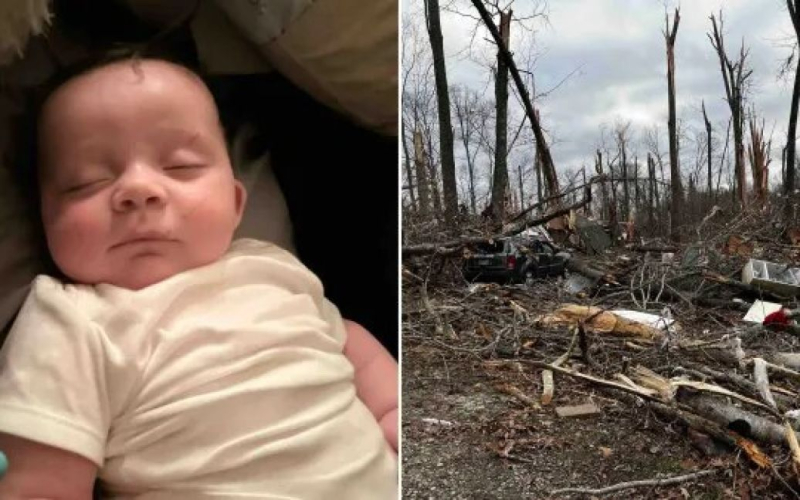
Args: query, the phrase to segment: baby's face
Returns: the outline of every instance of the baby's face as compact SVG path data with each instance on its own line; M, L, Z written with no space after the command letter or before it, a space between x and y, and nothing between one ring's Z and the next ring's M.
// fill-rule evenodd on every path
M56 264L72 281L87 284L106 283L135 290L154 284L179 272L214 262L227 251L241 216L246 196L242 186L234 178L214 102L205 86L187 70L162 61L146 60L135 63L120 62L91 71L68 82L51 96L43 109L39 131L40 180L42 216L49 249Z

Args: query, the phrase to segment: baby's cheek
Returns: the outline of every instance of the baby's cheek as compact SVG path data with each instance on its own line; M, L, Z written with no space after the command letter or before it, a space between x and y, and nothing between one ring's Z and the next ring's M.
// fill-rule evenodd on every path
M96 253L98 245L103 243L106 231L101 212L87 205L69 205L58 208L59 212L50 221L45 227L51 252L56 260L83 261L90 259Z

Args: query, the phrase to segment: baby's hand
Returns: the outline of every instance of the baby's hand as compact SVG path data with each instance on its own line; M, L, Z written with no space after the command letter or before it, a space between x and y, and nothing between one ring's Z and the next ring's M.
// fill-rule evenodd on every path
M398 366L396 361L368 331L356 323L344 320L347 337L344 353L353 365L355 370L355 383L358 396L368 408L379 423L387 441L393 449L397 452L397 442Z
M8 434L0 433L0 446L3 450L0 468L4 472L0 481L0 499L50 499L73 500L91 500L97 467L87 459L76 454L60 449ZM11 468L7 467L12 460L15 465ZM44 482L42 478L49 478Z

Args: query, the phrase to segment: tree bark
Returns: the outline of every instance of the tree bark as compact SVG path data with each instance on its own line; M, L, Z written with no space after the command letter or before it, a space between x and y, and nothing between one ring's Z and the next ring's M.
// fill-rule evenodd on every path
M651 232L655 227L655 208L654 206L656 202L655 195L655 164L649 152L647 157L648 173L648 217L649 225Z
M508 105L508 67L503 58L500 49L498 48L495 84L496 125L495 144L495 156L492 189L492 195L493 219L496 223L500 223L504 220L506 212L506 198L508 187L508 169L507 165L508 149L507 129ZM512 11L500 12L500 35L505 48L509 47L510 35L510 23Z
M413 212L417 210L417 204L415 190L415 183L412 171L410 154L407 142L406 133L406 127L405 120L401 120L401 137L404 159L404 165L406 176L408 180L408 190L411 202L411 211Z
M419 211L422 216L428 216L430 209L430 199L429 182L424 149L422 136L418 129L414 129L413 138L415 157L414 161L416 173L416 184L419 201Z
M622 130L618 134L618 138L620 151L621 165L621 175L623 179L623 196L622 217L625 223L630 221L630 199L629 192L628 169L626 151L626 139Z
M441 166L444 196L444 209L446 223L451 227L455 225L458 206L458 198L453 147L453 132L450 113L449 89L447 81L446 68L440 19L439 0L426 0L427 25L432 50L438 107Z
M798 111L798 106L800 99L800 64L796 64L787 136L785 168L785 173L784 192L787 198L787 221L793 221L796 210L795 180L796 174L796 131ZM798 4L797 0L787 0L787 6L790 14L798 45L798 50L800 50L800 14L798 11Z
M751 112L751 116L749 120L750 140L750 146L748 151L752 172L754 189L758 203L762 207L767 203L768 189L768 166L770 162L769 151L771 146L770 142L764 142L763 135L764 123L759 129L754 112Z
M432 161L434 149L433 146L432 133L429 128L426 135L427 141L426 164L428 172L430 191L433 204L434 215L440 219L443 212L442 207L442 198L439 187L439 178L436 167L436 164Z
M713 185L712 162L712 127L707 115L704 101L702 101L702 112L706 131L707 147L707 195L709 208L712 203L713 197Z

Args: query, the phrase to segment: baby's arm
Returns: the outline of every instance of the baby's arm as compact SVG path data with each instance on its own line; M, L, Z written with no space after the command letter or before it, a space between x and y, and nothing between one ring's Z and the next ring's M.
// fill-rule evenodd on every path
M355 383L358 396L370 410L380 425L389 444L396 452L398 437L397 407L398 401L398 364L385 348L365 329L356 323L345 320L345 326L347 337L344 353L355 368Z
M0 432L0 448L7 456L9 465L7 473L0 480L0 500L91 500L97 469L96 465L87 459L73 453Z

